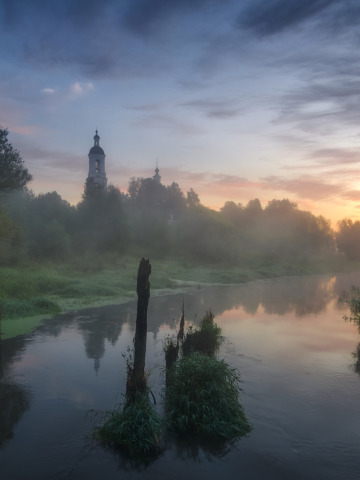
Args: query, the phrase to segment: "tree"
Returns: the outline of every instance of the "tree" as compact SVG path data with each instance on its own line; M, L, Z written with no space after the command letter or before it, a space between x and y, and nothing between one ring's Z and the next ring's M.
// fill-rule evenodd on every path
M7 193L14 190L22 189L32 178L27 169L25 168L24 163L19 153L8 141L8 130L0 128L0 193Z
M345 218L338 223L338 230L336 235L337 245L339 249L343 252L349 260L360 261L360 221L356 221L354 222L350 219Z
M192 207L199 206L200 204L200 200L198 195L191 187L190 189L187 193L186 202L187 206Z

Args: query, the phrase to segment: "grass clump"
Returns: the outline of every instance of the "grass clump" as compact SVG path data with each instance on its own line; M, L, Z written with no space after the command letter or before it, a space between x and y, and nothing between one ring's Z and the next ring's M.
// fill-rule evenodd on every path
M135 400L131 402L127 402L123 408L116 409L108 413L108 417L104 424L96 430L95 437L103 444L112 448L125 450L132 457L150 455L156 453L158 449L162 423L159 415L150 401L148 395L137 394Z
M168 374L169 378L165 396L168 426L174 431L208 435L226 440L234 439L250 433L251 427L245 415L244 410L239 401L239 396L242 392L240 385L240 376L236 369L232 368L224 361L202 353L196 352L188 356L183 356L171 370Z
M6 300L0 300L0 311L4 319L11 319L25 317L29 317L34 315L45 314L58 314L61 310L60 306L55 302L52 301L45 298L28 298L30 299Z
M221 333L221 329L214 321L214 316L212 312L208 311L200 322L199 328L191 326L186 333L182 346L182 352L185 357L195 352L200 352L209 356L215 355L219 348L223 340Z
M345 291L340 298L339 301L348 304L350 309L351 315L350 317L345 316L345 319L353 321L360 327L360 287L352 286L349 291Z

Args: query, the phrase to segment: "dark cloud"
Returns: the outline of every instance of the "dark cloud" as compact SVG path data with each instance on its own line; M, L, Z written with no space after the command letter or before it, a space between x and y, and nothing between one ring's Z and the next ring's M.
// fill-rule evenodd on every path
M138 34L148 36L149 33L153 33L156 28L163 27L165 23L170 21L180 14L183 13L193 12L208 5L212 5L217 3L221 3L220 0L137 0L139 1L129 3L124 15L124 25Z
M247 8L242 12L238 20L238 26L251 30L260 35L272 35L297 26L309 20L324 14L325 11L335 4L339 4L338 0L270 0L251 2Z
M330 76L320 81L314 82L310 82L304 86L292 91L288 92L277 99L278 105L278 114L273 123L293 123L301 130L312 133L317 132L324 134L330 134L344 125L360 125L360 112L358 107L360 100L360 82L356 79L343 77L342 79Z

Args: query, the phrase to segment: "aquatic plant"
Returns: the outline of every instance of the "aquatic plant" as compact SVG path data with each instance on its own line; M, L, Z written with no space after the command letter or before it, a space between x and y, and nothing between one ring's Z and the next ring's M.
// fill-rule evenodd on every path
M350 309L351 315L350 317L345 316L344 318L347 320L354 321L360 328L360 287L352 286L349 291L343 293L339 300L341 302L347 303Z
M104 424L95 430L94 435L102 444L118 449L122 449L132 456L136 456L154 454L158 449L162 426L162 422L160 417L147 395L138 393L132 402L126 402L123 408L120 406L107 414L107 418Z
M165 393L165 399L167 423L171 430L179 432L186 432L222 438L226 440L234 439L247 434L251 431L251 427L245 415L244 409L239 401L239 395L243 392L240 386L241 380L238 371L224 361L202 353L196 352L189 355L183 356L168 373L169 379Z
M190 326L182 343L182 352L185 357L195 352L200 352L206 355L211 356L217 352L223 340L221 333L221 329L214 321L214 314L208 310L200 322L199 327Z

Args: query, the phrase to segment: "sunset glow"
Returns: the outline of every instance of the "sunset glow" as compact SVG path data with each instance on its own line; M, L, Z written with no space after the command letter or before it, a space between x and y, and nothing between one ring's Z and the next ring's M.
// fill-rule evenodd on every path
M80 200L88 168L87 156L96 127L105 151L108 182L126 192L130 177L152 177L157 160L164 185L176 181L185 193L192 187L205 205L218 210L229 200L246 205L249 200L259 198L264 208L271 199L289 198L302 209L330 218L334 227L341 218L360 219L359 165L360 161L358 59L360 6L358 2L262 0L240 2L215 0L177 1L154 0L94 1L13 0L0 3L1 40L0 125L9 130L9 140L20 152L34 179L30 186L36 194L55 191L74 205Z

